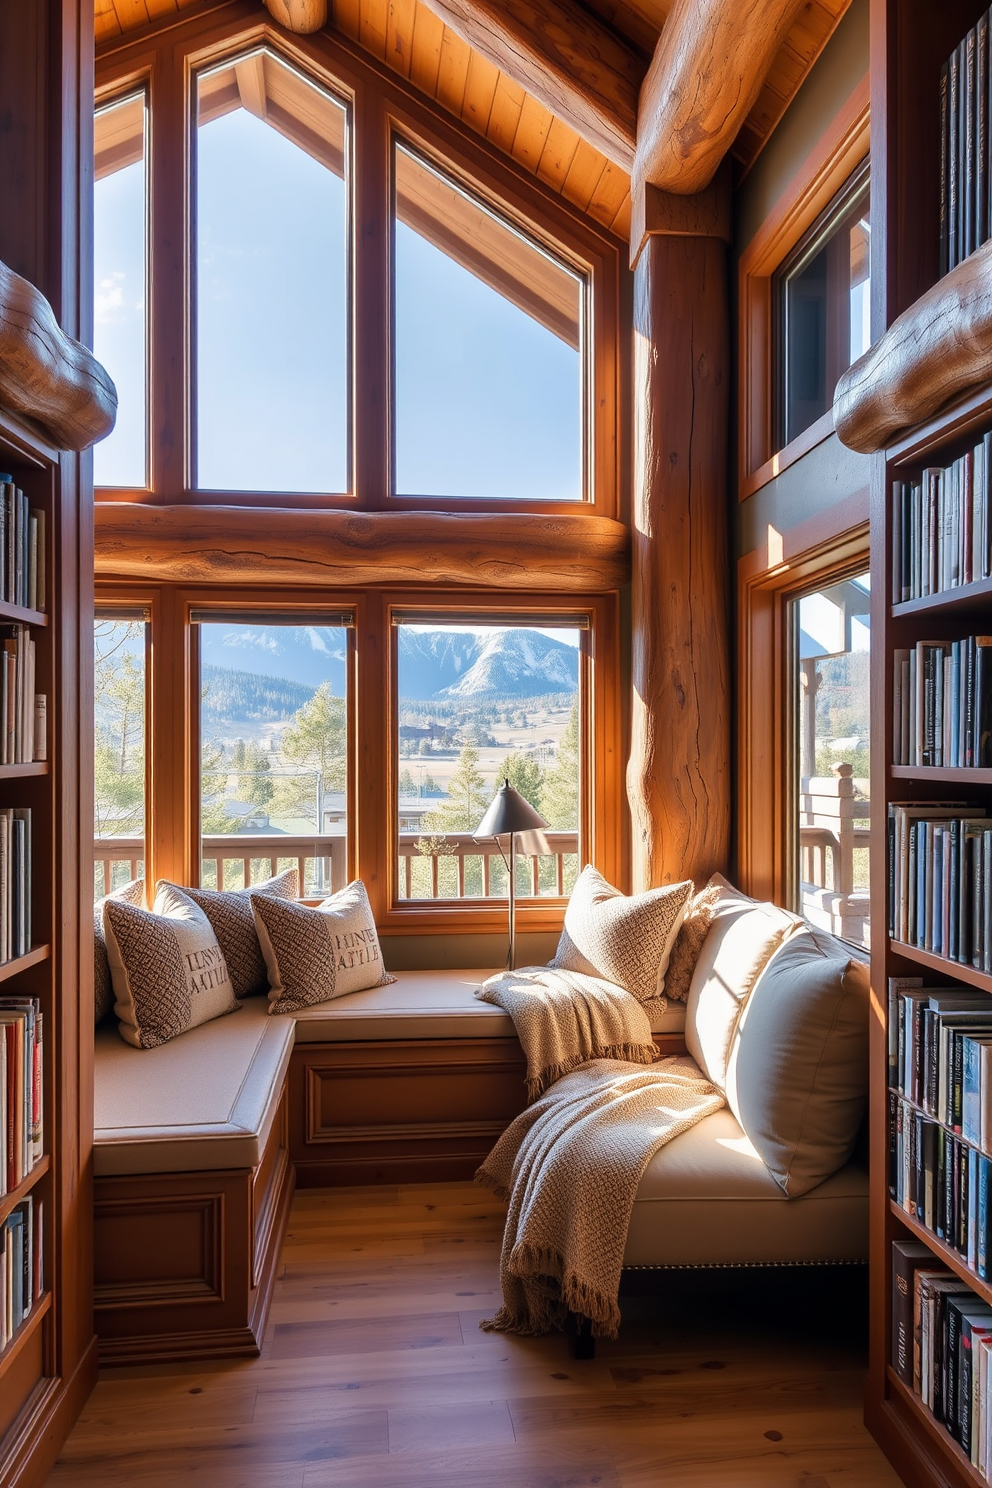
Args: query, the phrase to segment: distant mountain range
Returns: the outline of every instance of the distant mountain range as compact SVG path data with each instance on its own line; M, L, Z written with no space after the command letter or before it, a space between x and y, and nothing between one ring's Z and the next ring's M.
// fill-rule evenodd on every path
M288 719L324 681L338 697L345 692L346 650L341 631L316 627L260 626L217 623L201 625L201 666L207 689L205 708L215 720L248 721ZM575 691L578 679L578 649L560 640L526 628L486 632L416 631L405 625L399 635L400 696L409 701L494 702Z

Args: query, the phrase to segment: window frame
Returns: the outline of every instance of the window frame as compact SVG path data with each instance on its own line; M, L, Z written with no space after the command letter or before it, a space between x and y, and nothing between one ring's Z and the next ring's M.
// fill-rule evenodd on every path
M97 106L139 85L148 89L150 254L149 319L149 485L144 489L98 488L98 500L271 507L495 513L619 516L621 468L620 410L623 357L620 305L623 246L480 137L476 139L432 100L409 97L400 78L340 37L325 31L308 37L288 36L266 20L235 14L199 14L170 25L151 38L108 44L97 59ZM351 107L352 326L351 369L352 490L346 495L321 493L199 491L190 484L193 423L192 355L195 80L197 73L261 46ZM586 437L587 500L573 501L395 496L392 489L391 347L392 343L391 247L393 135L436 162L443 171L588 279Z

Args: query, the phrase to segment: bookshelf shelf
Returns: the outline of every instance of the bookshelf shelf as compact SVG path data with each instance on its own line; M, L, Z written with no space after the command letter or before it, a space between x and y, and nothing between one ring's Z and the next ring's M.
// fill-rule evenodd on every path
M32 1334L41 1324L51 1308L52 1302L52 1293L47 1289L33 1305L30 1313L14 1334L5 1348L0 1354L0 1378L12 1364Z
M953 1440L946 1430L931 1414L918 1395L901 1380L890 1365L886 1374L890 1393L901 1404L911 1411L935 1444L951 1455L955 1465L963 1476L963 1482L976 1485L976 1488L988 1488L988 1483L965 1455L958 1443Z
M39 964L49 958L51 950L49 945L44 944L35 947L25 955L4 963L0 964L0 982L6 981L23 971Z
M48 615L43 612L0 601L0 621L14 621L38 627L48 627Z
M952 615L958 612L965 612L987 605L992 599L992 578L963 585L921 598L903 602L890 607L892 618L897 620L918 615L924 616L929 614Z
M963 981L992 994L992 975L978 970L971 966L940 956L903 942L892 940L889 945L892 953L913 961L948 978Z
M923 1224L912 1216L890 1197L889 1202L891 1213L912 1232L915 1237L925 1243L935 1256L952 1270L985 1301L992 1304L992 1283L982 1280L969 1267L966 1260L956 1250L948 1246Z
M6 1219L8 1215L33 1189L38 1183L50 1170L50 1158L46 1153L35 1165L31 1172L27 1176L18 1186L0 1199L0 1225Z
M892 780L901 780L981 786L992 785L992 768L978 767L946 767L903 765L891 765L890 770Z
M37 761L28 763L0 765L0 780L20 779L45 776L49 773L49 765L47 761Z

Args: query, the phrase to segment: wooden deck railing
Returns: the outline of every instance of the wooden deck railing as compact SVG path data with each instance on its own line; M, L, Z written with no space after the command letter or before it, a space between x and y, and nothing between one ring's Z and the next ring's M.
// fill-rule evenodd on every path
M205 881L218 888L237 888L271 876L291 862L298 866L302 890L307 897L334 892L347 882L346 840L343 836L301 837L237 834L226 836L203 836L201 852ZM449 897L440 882L442 859L455 861L454 892L458 898L466 895L466 865L472 860L481 860L481 897L493 897L493 862L499 865L497 876L505 878L501 855L494 843L478 842L468 833L427 834L410 832L399 834L399 887L402 898L430 898ZM578 833L548 831L546 835L552 858L527 857L529 893L565 896L572 888L566 859L578 853ZM127 880L142 876L144 847L143 838L105 837L94 842L96 896L110 892L115 881L127 881L118 869L125 868ZM414 863L423 859L429 864L427 874L415 881Z

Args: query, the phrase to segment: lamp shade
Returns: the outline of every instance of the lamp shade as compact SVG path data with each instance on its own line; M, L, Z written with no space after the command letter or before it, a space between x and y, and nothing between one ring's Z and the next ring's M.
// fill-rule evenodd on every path
M512 787L507 779L500 787L474 834L477 837L494 837L510 833L525 832L543 829L549 824L516 789Z

